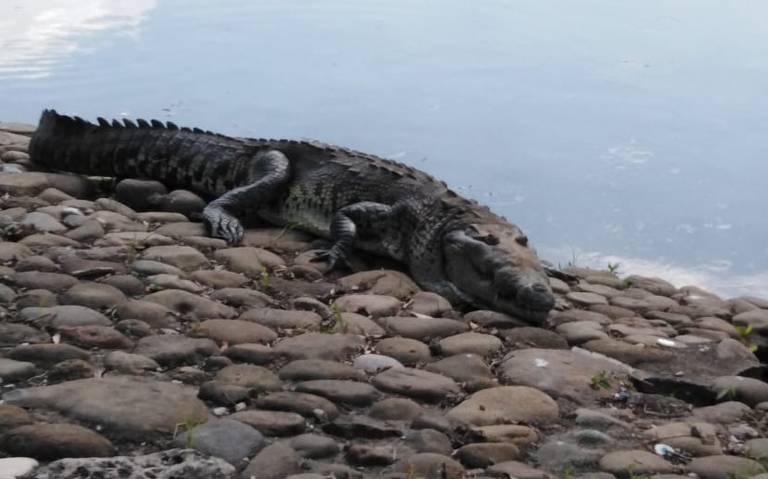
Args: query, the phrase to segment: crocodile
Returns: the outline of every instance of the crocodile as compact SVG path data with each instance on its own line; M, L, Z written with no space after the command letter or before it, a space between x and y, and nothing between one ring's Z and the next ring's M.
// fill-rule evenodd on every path
M54 110L44 110L30 145L30 160L49 169L89 175L158 180L169 187L193 190L210 200L201 215L210 235L237 245L245 234L241 220L253 215L276 225L288 225L330 240L330 247L317 255L317 261L327 261L332 268L344 265L353 248L387 256L405 265L416 282L424 289L442 295L454 304L465 304L497 310L530 322L541 323L555 304L546 269L520 228L477 202L464 198L425 172L388 159L315 141L238 138L192 128L180 128L171 122L137 120L109 121L99 117L96 124L75 116L60 115Z

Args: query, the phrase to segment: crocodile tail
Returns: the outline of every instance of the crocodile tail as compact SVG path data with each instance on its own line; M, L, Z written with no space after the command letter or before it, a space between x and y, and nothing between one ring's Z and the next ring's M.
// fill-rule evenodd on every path
M95 137L104 135L96 135L102 127L91 123L81 118L62 115L51 109L46 109L42 113L39 123L30 143L30 158L32 162L55 170L109 176L113 175L114 171L112 162L103 158L96 158L94 149Z

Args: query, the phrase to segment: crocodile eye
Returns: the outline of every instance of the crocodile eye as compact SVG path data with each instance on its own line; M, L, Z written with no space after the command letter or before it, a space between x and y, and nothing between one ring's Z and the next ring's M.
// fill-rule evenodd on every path
M488 245L494 246L499 244L499 238L493 235L493 234L490 234L476 238L479 240Z
M528 245L528 240L527 236L523 235L515 238L515 241L522 246L527 247Z

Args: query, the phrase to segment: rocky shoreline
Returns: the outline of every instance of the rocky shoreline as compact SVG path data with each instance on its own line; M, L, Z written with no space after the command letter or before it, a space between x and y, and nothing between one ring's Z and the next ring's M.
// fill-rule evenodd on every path
M458 311L442 297L422 290L396 266L371 257L353 258L354 273L328 273L310 259L321 241L294 230L263 226L250 229L238 248L206 236L198 217L204 201L187 191L169 191L157 182L130 180L119 182L36 171L26 152L33 125L0 123L0 478L365 478L621 478L697 476L703 479L768 478L768 377L762 365L768 343L768 300L751 297L724 299L695 287L676 288L664 280L575 267L568 269L579 281L551 280L558 304L544 325L535 326L490 310Z

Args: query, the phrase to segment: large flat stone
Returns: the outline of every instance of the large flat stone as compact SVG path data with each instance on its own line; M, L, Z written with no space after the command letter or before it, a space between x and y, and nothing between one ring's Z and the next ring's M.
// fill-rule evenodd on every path
M149 433L173 433L178 424L194 421L199 422L207 420L208 414L206 406L197 398L195 389L171 383L161 382L146 378L127 376L118 376L77 380L54 385L12 391L2 396L5 403L31 408L52 409L72 418L101 425L118 435L142 437Z

